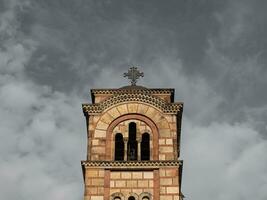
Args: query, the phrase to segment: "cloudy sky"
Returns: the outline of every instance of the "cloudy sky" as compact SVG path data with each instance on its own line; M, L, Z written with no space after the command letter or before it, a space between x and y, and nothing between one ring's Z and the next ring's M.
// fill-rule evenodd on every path
M116 88L129 84L121 75L132 65L138 65L146 76L138 83L147 87L170 87L176 89L176 101L184 101L181 156L184 161L182 190L188 200L242 200L246 199L267 200L267 91L267 0L261 0L170 0L166 1L150 0L0 0L0 199L7 200L52 200L66 200L83 199L83 183L80 163L86 156L86 136L85 121L81 108L81 103L90 102L89 89L94 88Z

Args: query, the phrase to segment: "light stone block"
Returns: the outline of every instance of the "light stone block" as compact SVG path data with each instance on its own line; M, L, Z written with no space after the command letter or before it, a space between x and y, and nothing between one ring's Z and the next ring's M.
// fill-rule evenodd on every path
M101 118L100 120L105 123L108 124L110 124L113 120L114 118L110 115L107 113L105 113Z
M97 191L97 187L92 187L88 188L88 193L91 194L97 194L98 192Z
M169 196L165 195L161 195L160 198L160 200L173 200L172 195L167 195Z
M127 187L134 188L132 187L137 187L137 181L135 180L129 180L131 181L127 181Z
M99 186L104 185L104 179L92 179L92 184L96 186Z
M96 129L105 130L107 129L109 125L103 122L104 121L99 121L96 126Z
M122 172L121 174L121 178L124 179L131 179L131 172Z
M104 194L104 187L98 187L97 190L98 194Z
M104 200L104 197L102 196L91 196L91 200Z
M147 179L153 179L153 172L144 172L143 175L144 178Z
M147 116L152 119L153 119L153 117L157 114L157 110L155 108L151 107L150 106L145 114Z
M120 173L121 172L111 172L110 176L112 180L113 179L120 179L121 178Z
M141 114L145 114L147 112L148 108L148 106L143 104L139 104L138 107L137 112Z
M99 144L99 140L97 139L93 139L92 141L92 145L98 145Z
M160 129L166 129L170 128L168 123L166 119L164 119L158 122L157 123L157 127Z
M126 181L118 180L115 181L115 186L118 187L126 187Z
M173 146L160 146L159 149L160 153L172 153L173 151Z
M170 176L173 177L177 176L177 169L166 169L166 176Z
M94 137L97 138L106 138L106 131L96 129L94 133Z
M117 110L119 111L121 115L126 114L128 114L128 109L126 104L121 105L117 106Z
M105 147L95 146L94 146L91 148L91 152L95 154L104 154L105 152Z
M159 160L166 160L166 158L165 154L159 154Z
M170 129L159 129L159 133L160 137L164 138L165 137L171 137L171 133Z
M110 181L110 187L115 187L115 182L114 181Z
M173 145L173 139L166 139L166 144L169 145Z
M148 180L138 180L138 187L148 187Z
M86 170L86 176L89 177L98 177L98 170Z
M153 180L149 180L149 187L152 187L153 189L154 185L154 181Z
M104 177L104 172L106 171L102 170L99 170L98 173L99 178L100 177Z
M120 116L121 115L119 111L118 111L116 107L114 108L113 108L107 112L114 118L114 119Z
M142 172L132 172L132 178L135 179L142 179Z
M159 170L160 176L161 177L165 177L166 175L166 170L165 169L161 169Z
M127 105L128 107L129 114L130 113L137 113L138 104L135 104L131 103Z
M178 193L178 187L166 187L167 193L169 194Z
M160 185L167 185L171 186L172 184L172 178L161 178L160 181Z
M159 139L159 143L160 145L164 145L165 143L165 139Z
M164 187L160 187L160 194L166 194L166 188Z

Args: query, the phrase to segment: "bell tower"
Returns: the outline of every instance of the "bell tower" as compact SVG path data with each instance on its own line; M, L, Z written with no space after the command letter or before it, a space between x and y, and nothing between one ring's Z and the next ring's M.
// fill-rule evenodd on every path
M87 124L87 159L81 162L83 173L85 187L84 200L182 200L182 195L181 190L182 170L183 162L179 159L180 153L180 146L181 124L183 105L181 102L174 102L174 89L164 88L147 88L136 85L137 79L144 74L139 72L136 67L132 67L123 75L131 80L131 85L116 89L91 89L92 104L83 104L82 106Z

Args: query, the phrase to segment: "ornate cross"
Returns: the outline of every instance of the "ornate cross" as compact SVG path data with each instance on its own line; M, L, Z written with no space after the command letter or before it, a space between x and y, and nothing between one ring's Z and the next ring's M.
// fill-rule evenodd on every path
M139 72L137 69L137 67L132 67L127 71L129 72L122 74L125 76L123 77L128 77L128 79L131 79L131 85L136 85L137 81L138 78L139 80L139 77L144 77L144 73L143 72Z

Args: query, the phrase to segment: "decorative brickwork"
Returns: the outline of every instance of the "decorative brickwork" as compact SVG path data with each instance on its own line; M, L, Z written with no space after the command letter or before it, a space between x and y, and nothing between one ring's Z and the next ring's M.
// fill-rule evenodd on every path
M149 104L158 108L164 112L165 113L175 114L182 110L183 104L181 103L166 103L163 99L153 96L145 94L131 93L133 94L122 94L114 96L111 97L98 104L83 104L83 110L85 114L94 114L103 112L106 109L112 106L113 105L125 102L140 102Z
M85 115L88 127L87 138L88 136L87 160L81 162L84 178L85 185L84 200L177 200L181 200L181 182L183 161L179 160L181 120L182 114L183 104L173 102L174 98L174 89L150 89L138 86L128 86L117 89L99 89L91 90L92 100L92 104L83 104L83 111Z
M119 161L83 161L81 162L84 167L89 167L100 168L104 167L106 168L119 169L122 167L133 168L137 169L140 168L140 169L144 168L155 169L159 169L159 167L178 167L183 164L181 160L177 161L172 161L166 160L168 161L127 161L123 162Z

